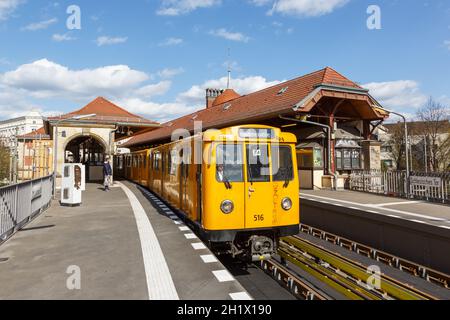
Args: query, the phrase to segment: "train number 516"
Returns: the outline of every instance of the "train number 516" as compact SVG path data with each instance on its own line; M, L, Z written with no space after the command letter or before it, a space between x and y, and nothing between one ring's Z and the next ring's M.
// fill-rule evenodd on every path
M264 215L254 215L254 222L263 222L264 220Z

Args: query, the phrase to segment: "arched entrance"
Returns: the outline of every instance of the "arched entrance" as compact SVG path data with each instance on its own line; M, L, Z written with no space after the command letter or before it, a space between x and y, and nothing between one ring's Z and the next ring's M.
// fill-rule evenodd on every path
M102 165L104 160L106 150L105 145L96 138L92 136L78 136L70 141L66 146L64 154L64 163L80 163L86 165L86 181L101 181L103 177Z

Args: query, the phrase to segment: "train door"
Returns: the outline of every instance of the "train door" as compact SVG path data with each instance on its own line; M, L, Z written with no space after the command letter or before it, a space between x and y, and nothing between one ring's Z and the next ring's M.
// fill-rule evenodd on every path
M180 180L179 185L180 203L179 205L182 211L186 213L190 216L190 212L187 201L188 199L188 190L189 166L187 162L183 160L182 161L180 165ZM181 155L181 159L183 159L183 155Z
M276 218L273 195L274 191L271 183L269 144L246 143L245 146L246 171L245 188L245 228L258 228L269 227L273 225L273 219Z
M292 199L292 196L297 194L297 190L299 190L298 175L296 160L296 152L295 145L282 145L272 144L271 149L272 179L274 210L275 214L273 222L273 226L290 225L297 218L299 210L298 205L298 201L294 201L297 199ZM292 207L288 209L289 203Z

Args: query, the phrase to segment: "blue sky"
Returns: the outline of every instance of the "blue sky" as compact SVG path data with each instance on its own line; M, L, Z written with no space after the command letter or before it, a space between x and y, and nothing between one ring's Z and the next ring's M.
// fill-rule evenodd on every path
M395 109L413 117L416 111L431 95L443 103L450 104L450 0L396 0L392 1L338 0L107 0L89 1L0 0L0 120L20 115L36 108L46 115L67 112L80 107L101 94L129 110L154 120L163 121L174 118L203 107L205 86L222 87L226 84L227 60L233 66L233 89L244 94L329 66L370 89L372 94L386 107ZM81 30L68 30L66 24L69 15L65 12L70 5L79 6L81 13ZM381 30L369 30L366 22L369 16L366 9L373 4L379 6L381 13ZM228 47L232 55L228 59Z

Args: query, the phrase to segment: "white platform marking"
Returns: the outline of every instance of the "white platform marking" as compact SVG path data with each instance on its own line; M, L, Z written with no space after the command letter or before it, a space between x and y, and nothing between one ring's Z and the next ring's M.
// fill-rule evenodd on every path
M183 223L179 220L173 220L173 221L176 225L180 225Z
M201 255L200 257L203 261L203 262L207 264L210 263L218 262L217 258L214 255L210 254L208 255Z
M234 300L253 300L253 298L249 296L249 294L245 292L239 292L235 293L231 293L229 294L233 301Z
M185 239L197 239L197 236L195 234L191 233L187 234L185 234L183 235L187 238Z
M233 281L235 280L233 276L226 270L218 270L212 272L219 282L228 282Z
M402 202L396 202L380 204L370 204L371 206L378 207L392 206L406 204L412 204L423 203L423 201L404 201Z
M418 220L413 220L415 219L411 220L409 220L416 223L427 224L427 222Z
M201 250L206 249L206 246L202 243L193 243L191 244L194 249L197 250Z
M182 231L191 231L189 227L185 226L183 227L179 227L179 230Z
M377 207L369 204L354 203L356 202L354 202L348 201L331 198L308 194L309 197L318 198L316 199L307 199L309 200L321 202L320 201L319 199L331 200L333 202L337 202L344 203L352 205L360 206L361 207L372 208L372 209L376 208L381 209ZM433 221L446 221L445 219L413 213L400 210L393 209L387 208L381 208L382 210L390 212L399 213L415 217L422 218ZM378 212L380 213L378 214L384 214L382 213Z
M442 228L449 229L450 231L450 226L440 226L440 228Z
M143 207L137 198L131 190L120 182L117 182L127 196L133 209L141 244L149 298L151 300L179 300L177 292L166 261L157 237Z

